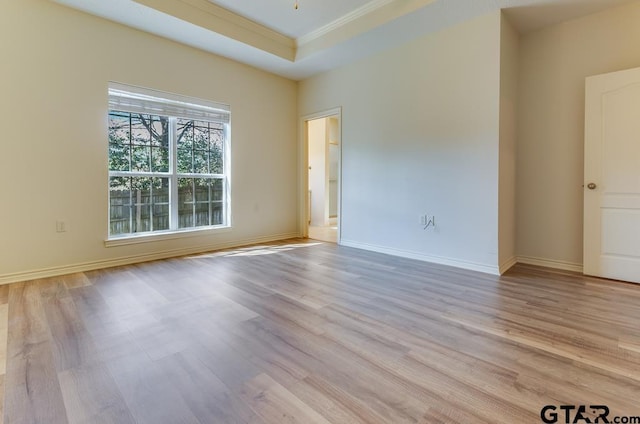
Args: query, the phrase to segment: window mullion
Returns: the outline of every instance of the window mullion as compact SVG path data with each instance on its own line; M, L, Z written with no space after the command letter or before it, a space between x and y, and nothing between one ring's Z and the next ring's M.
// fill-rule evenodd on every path
M171 117L169 120L169 137L170 173L169 182L170 188L170 230L178 230L179 214L178 205L179 201L178 196L178 182L177 173L178 169L177 164L177 118Z
M153 178L149 179L151 180L149 192L149 205L150 227L150 231L154 232L154 180Z
M230 172L231 165L230 150L230 125L224 125L223 134L223 141L222 145L223 151L222 155L223 159L223 222L227 225L231 225L231 203Z
M128 178L129 184L129 224L130 232L134 233L133 219L134 211L135 211L134 207L133 192L133 178Z
M166 172L139 172L117 171L109 171L109 177L131 177L154 178L167 178L171 176L171 174Z

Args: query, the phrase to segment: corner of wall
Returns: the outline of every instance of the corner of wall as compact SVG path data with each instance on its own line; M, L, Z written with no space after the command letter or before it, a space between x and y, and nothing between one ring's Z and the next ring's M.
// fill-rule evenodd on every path
M510 263L509 267L515 263L516 245L516 139L518 75L519 35L502 11L500 18L500 88L499 139L498 214L498 261L501 272L504 264Z

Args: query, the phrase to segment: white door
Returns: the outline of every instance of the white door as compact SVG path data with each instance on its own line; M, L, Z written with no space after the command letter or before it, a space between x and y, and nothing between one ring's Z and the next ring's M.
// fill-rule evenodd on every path
M586 81L585 141L584 244L584 274L640 283L640 68L630 70L589 77Z

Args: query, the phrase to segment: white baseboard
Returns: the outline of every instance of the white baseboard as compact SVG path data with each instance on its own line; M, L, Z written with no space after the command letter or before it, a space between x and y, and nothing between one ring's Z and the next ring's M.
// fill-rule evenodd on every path
M518 262L518 258L515 256L512 257L501 264L499 266L499 271L500 275L504 274L506 272Z
M169 258L255 244L302 237L298 232L281 234L212 244L188 248L174 249L151 253L105 260L93 261L69 265L45 268L9 274L0 274L0 285L79 272ZM456 267L496 275L501 275L514 265L520 263L582 273L583 269L582 264L543 258L524 256L513 257L499 266L494 266L455 259L423 254L405 250L386 247L342 239L339 244L345 246L428 262Z
M583 273L583 265L579 263L575 263L564 261L542 258L527 256L517 256L517 262L519 263L539 266L562 270Z
M385 247L381 246L341 239L340 245L392 255L412 259L444 265L486 273L494 275L500 275L498 266L494 266L478 263L449 258L430 255L399 249Z
M112 267L168 258L200 253L261 243L264 243L300 237L298 232L281 234L226 242L216 243L195 247L167 250L151 253L104 260L93 261L68 265L45 268L9 274L0 274L0 285L42 278L46 278L73 273Z

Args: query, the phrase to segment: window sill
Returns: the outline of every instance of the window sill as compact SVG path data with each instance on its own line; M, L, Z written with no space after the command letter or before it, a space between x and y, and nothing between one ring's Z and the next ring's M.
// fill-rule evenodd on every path
M216 227L210 227L173 231L151 234L139 234L128 236L110 238L104 241L105 247L112 247L135 244L161 241L188 238L186 237L204 236L228 232L232 230L232 226L220 226Z

